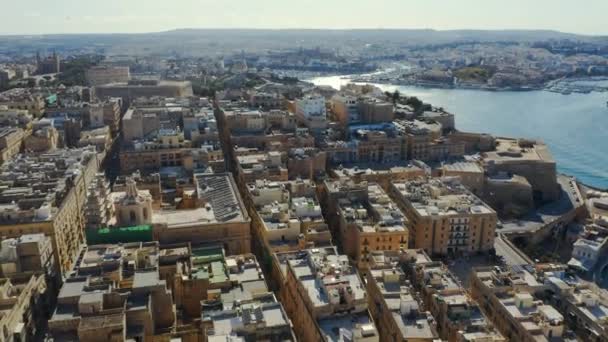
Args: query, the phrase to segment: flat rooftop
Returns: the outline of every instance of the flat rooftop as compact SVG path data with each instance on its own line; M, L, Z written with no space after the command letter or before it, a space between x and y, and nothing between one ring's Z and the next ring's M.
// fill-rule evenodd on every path
M390 164L377 164L367 163L347 164L343 164L338 168L334 168L332 171L339 177L349 177L357 175L386 175L404 173L424 172L421 168L408 162L398 162Z
M363 232L393 232L406 230L406 218L399 208L378 184L372 183L367 185L367 200L344 198L338 200L341 213L347 222L356 224L359 229Z
M451 177L446 177L442 178L437 178L421 179L405 182L393 183L393 186L406 202L410 204L419 216L446 216L466 214L474 215L478 214L495 214L495 211L464 187L457 178Z
M217 341L236 341L231 339L226 339L230 336L236 338L247 335L253 330L259 329L261 330L272 331L274 335L281 335L283 341L291 341L293 337L290 322L286 314L281 305L272 294L268 293L257 298L244 301L240 304L238 308L228 309L208 313L203 317L205 321L212 323L213 330L210 333L209 340L216 340L212 338L218 337Z
M406 278L405 274L400 269L384 268L385 269L370 270L375 281L392 316L400 330L403 339L407 340L412 339L432 339L438 337L436 329L429 321L431 317L421 311L415 290L410 285Z
M349 301L353 302L365 300L366 292L363 284L356 270L349 263L349 258L345 255L331 255L320 253L315 249L305 251L307 257L300 259L289 259L287 261L298 280L306 290L309 299L314 307L321 307L330 305L330 297L336 294L339 289L349 289Z
M421 264L423 276L422 282L423 281L425 286L431 287L438 291L445 293L461 292L462 288L461 288L460 284L454 275L441 263L436 262L422 265Z
M533 161L549 163L555 163L554 159L550 152L548 146L541 142L518 139L503 139L496 139L496 151L484 152L483 157L485 162L492 161L498 163L504 163L526 161Z
M321 207L317 199L314 182L300 180L281 182L262 180L258 180L254 183L248 184L248 189L252 197L257 211L262 219L267 230L288 229L296 227L303 223L317 227L325 226L325 221L322 212Z
M8 224L43 221L51 220L53 215L60 206L72 187L73 179L81 176L88 164L97 155L94 145L82 148L72 149L60 149L50 152L36 155L32 154L19 154L11 160L4 163L0 168L0 212L3 212L0 224Z
M442 130L442 125L432 120L420 120L416 119L414 120L395 120L394 124L397 129L402 132L414 135L440 135Z
M351 314L323 319L318 321L319 326L322 334L328 342L342 342L351 341L368 338L378 337L378 333L374 323L370 316L366 313L355 314Z

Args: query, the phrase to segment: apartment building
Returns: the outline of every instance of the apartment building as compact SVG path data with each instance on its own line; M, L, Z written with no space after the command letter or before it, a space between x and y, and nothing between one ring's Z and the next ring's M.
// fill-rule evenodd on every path
M302 245L329 245L331 241L331 234L322 214L321 207L317 199L315 184L308 180L300 180L285 182L276 182L265 180L259 180L248 185L249 192L255 206L260 222L253 222L253 229L260 232L264 239L274 252L288 250L301 249Z
M28 110L18 109L9 109L9 107L3 104L0 104L0 125L12 127L18 127L23 129L27 129L31 127L33 118Z
M87 186L97 172L99 163L94 146L80 149L58 150L38 155L19 155L1 167L0 182L4 185L0 194L0 232L2 236L16 238L25 234L42 233L52 238L56 264L62 272L70 270L84 239L85 216L84 212L87 199Z
M573 243L572 256L568 263L569 266L585 274L591 274L594 270L604 252L608 249L608 227L599 220L596 220L596 222L585 225L582 232L578 236L577 240Z
M328 123L327 116L326 101L324 97L320 95L307 95L288 103L289 110L294 113L298 122L309 128L313 133L319 133L327 127Z
M166 280L160 280L158 267L159 251L157 242L116 245L99 245L84 247L72 272L65 281L58 295L57 307L48 323L50 335L59 340L114 341L124 341L130 339L142 341L155 341L160 336L167 335L174 331L176 324L176 315L171 291L168 289Z
M440 338L451 342L478 341L506 342L505 337L498 332L482 312L478 304L469 295L452 273L441 262L421 263L415 262L410 265L411 278L415 287L419 292L425 306L435 318Z
M297 338L303 341L340 341L347 340L361 342L370 342L379 341L379 335L375 324L368 311L368 300L363 283L357 272L350 264L347 256L338 254L335 248L307 249L294 255L279 259L283 266L278 266L285 280L281 285L282 302L293 323Z
M400 161L406 159L407 141L403 136L387 127L386 129L378 130L373 127L371 130L366 127L362 127L352 131L351 135L351 139L356 150L356 162L361 163L391 163Z
M273 181L287 181L289 178L288 171L286 167L286 154L276 151L271 151L263 154L254 154L237 156L237 160L239 164L239 168L240 174L242 174L246 183L252 183L259 179L265 179Z
M439 174L443 177L458 177L462 185L463 185L475 195L480 196L484 193L485 174L483 169L477 162L462 160L456 160L458 161L444 162L439 168Z
M306 179L314 179L317 177L325 175L327 163L327 156L325 152L315 148L306 147L302 148L293 148L288 151L287 165L288 175L289 179L295 179L299 178Z
M30 89L20 88L14 88L1 93L0 94L0 105L4 106L10 110L26 110L35 117L40 117L45 113L46 104L43 96L33 93Z
M111 132L113 137L116 137L120 129L121 118L122 110L122 98L110 98L98 103L93 103L89 105L89 111L91 117L100 118L104 125L108 126Z
M0 341L34 341L43 339L45 325L50 315L48 309L52 304L50 296L47 292L47 286L45 277L42 273L41 275L24 275L16 279L0 278L0 302L2 305L0 309L0 328L3 333L0 336Z
M388 188L391 182L407 181L417 179L426 175L425 169L409 162L394 163L381 165L375 163L360 165L343 165L339 167L330 168L330 175L336 178L352 179L356 182L363 182L378 183L384 188Z
M355 96L343 93L335 95L331 100L332 110L336 120L344 127L354 124L368 124L386 122L390 122L394 120L394 108L393 104L371 96Z
M1 164L9 160L20 152L24 138L26 137L26 133L20 128L6 127L0 128L0 164Z
M530 267L516 267L512 271L499 268L474 269L471 278L471 295L478 300L483 310L501 332L509 339L525 342L530 341L575 341L576 337L566 331L564 316L553 306L544 303L535 295L544 288L543 282L536 278L534 270Z
M223 310L211 311L205 311L203 315L203 325L206 326L205 335L208 341L259 341L263 340L276 341L295 342L296 340L290 321L282 306L271 291L263 294L257 294L252 298L243 298L226 306L224 301Z
M17 238L10 238L2 240L0 251L0 270L3 278L16 279L22 280L32 275L47 275L51 278L58 276L58 270L55 263L53 247L51 238L40 233L36 234L25 234ZM48 287L53 288L54 284L47 284ZM48 293L52 293L51 289Z
M303 126L298 128L295 115L291 112L280 110L261 111L256 109L249 109L239 106L228 108L224 113L226 120L226 124L230 132L232 143L238 147L256 148L262 151L279 151L286 152L294 148L310 148L314 147L314 140L313 136L309 134L309 129Z
M435 321L429 312L425 311L422 300L410 283L403 271L390 265L383 268L377 268L370 270L367 274L367 289L370 311L377 325L381 341L426 342L433 342L439 339Z
M465 153L465 144L461 142L451 140L449 137L442 136L442 125L434 121L425 121L417 120L396 120L395 124L399 131L406 135L407 143L408 159L419 160L427 162L437 162L452 158L461 158Z
M497 218L497 213L463 186L457 178L424 178L413 181L393 183L389 191L395 200L404 211L410 223L412 247L422 248L430 254L447 255L465 255L480 252L486 252L493 248Z
M327 212L334 217L333 222L337 223L339 241L344 251L361 270L366 270L371 252L381 250L394 250L407 249L409 244L409 231L405 216L399 207L395 204L378 184L362 184L363 192L359 186L354 186L347 190L348 183L338 181L324 183L328 193L328 198L336 199L335 212L328 208ZM341 192L342 196L336 195Z
M283 100L282 96L278 93L269 93L253 91L249 96L249 103L253 108L274 109L280 109L283 104Z

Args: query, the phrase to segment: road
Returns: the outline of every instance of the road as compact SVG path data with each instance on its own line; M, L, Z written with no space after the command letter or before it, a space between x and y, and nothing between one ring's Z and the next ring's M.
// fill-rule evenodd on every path
M559 200L545 205L536 210L523 218L518 220L504 221L499 232L503 234L522 233L532 233L570 213L574 209L584 204L583 203L582 197L578 191L575 183L570 177L560 174L558 177L558 183L561 185L562 193Z
M503 239L500 234L495 238L494 247L497 255L502 256L505 263L510 266L517 265L525 265L530 263L521 256L506 243Z

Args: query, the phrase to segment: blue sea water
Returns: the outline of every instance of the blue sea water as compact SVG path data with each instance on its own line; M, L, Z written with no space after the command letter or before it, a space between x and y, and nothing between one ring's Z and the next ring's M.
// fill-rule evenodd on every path
M549 145L551 151L558 164L558 170L563 173L574 176L585 184L608 189L608 93L573 94L565 95L543 91L517 92L497 92L456 89L434 89L406 86L384 85L376 85L386 91L398 89L401 94L418 97L424 101L438 107L442 107L456 115L456 128L462 131L483 132L499 136L535 138L540 139ZM327 85L338 88L350 80L337 76L315 78L310 81L318 85Z

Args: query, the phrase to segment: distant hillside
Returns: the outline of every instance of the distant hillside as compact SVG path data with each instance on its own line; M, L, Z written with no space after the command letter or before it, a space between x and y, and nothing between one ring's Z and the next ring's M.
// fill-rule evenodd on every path
M173 52L185 55L220 55L244 50L249 51L263 51L299 47L309 48L316 47L354 51L363 49L366 44L376 44L386 46L415 46L464 42L528 42L552 39L567 39L585 41L603 40L608 41L606 37L587 36L544 30L450 30L442 31L426 29L367 29L345 30L290 29L278 30L256 29L180 29L164 32L141 34L85 34L63 35L13 36L0 36L0 53L9 51L15 53L31 53L37 50L45 50L54 49L61 52L70 53L85 49L91 53L151 55Z

